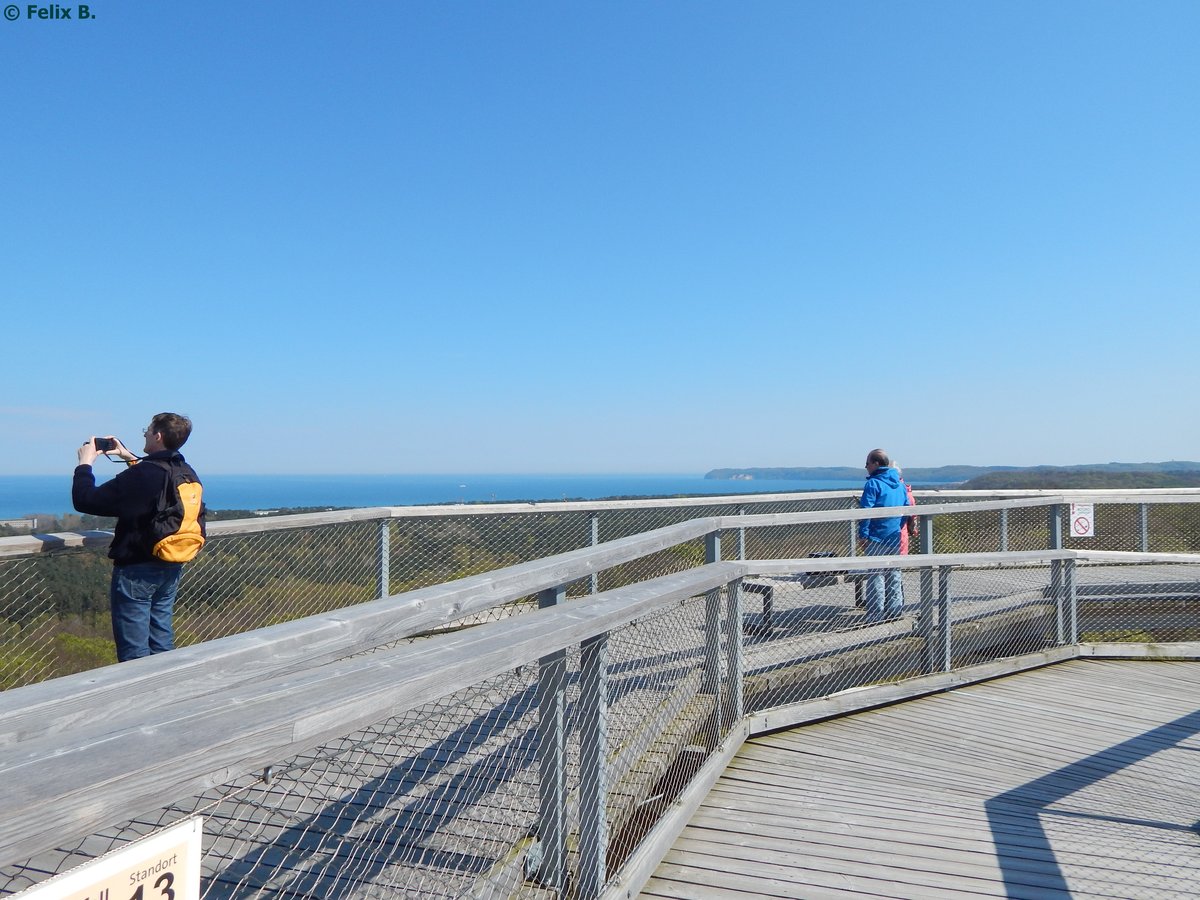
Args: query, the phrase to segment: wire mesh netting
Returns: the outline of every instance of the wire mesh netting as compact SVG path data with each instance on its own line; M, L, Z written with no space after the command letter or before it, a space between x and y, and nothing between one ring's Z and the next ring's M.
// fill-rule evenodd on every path
M251 520L249 532L211 536L203 552L185 568L175 608L176 645L185 646L301 618L554 555L700 517L748 512L781 512L844 508L850 501L842 496L765 502L752 498L716 504L613 506L584 510L446 514L275 528L266 520ZM116 662L108 606L109 563L103 549L51 552L0 561L0 624L6 651L0 674L0 689L23 685ZM703 564L703 541L691 541L571 584L569 596L580 596ZM520 598L501 607L473 614L449 627L486 622L532 608L533 598Z
M748 708L755 709L812 698L857 685L874 684L997 658L1009 657L1072 641L1190 641L1200 639L1200 571L1193 565L1173 563L1118 565L1090 563L1073 565L1074 601L1065 563L978 569L950 566L921 568L917 559L901 574L903 614L882 626L868 626L864 596L870 569L751 578L744 583Z
M0 870L0 893L11 893L195 814L205 816L203 895L207 898L286 897L454 897L485 888L537 895L538 886L555 881L545 870L549 853L546 793L561 792L565 872L578 869L582 833L599 828L606 846L630 848L717 741L716 697L703 695L705 599L696 597L612 632L600 657L604 674L582 703L588 678L580 648L563 651L404 713L207 793ZM607 765L600 783L605 800L598 806L584 803L581 746L597 745ZM601 868L600 883L607 879L612 859Z
M176 608L176 643L183 646L256 629L360 603L380 596L377 546L380 522L352 522L211 538L201 555L185 567Z
M398 519L391 523L390 552L390 593L399 593L585 547L591 543L591 523L586 512L532 513L524 515L466 515Z
M251 532L214 536L202 554L186 568L176 607L176 643L182 646L259 628L600 543L704 516L844 510L854 504L852 495L777 500L748 498L709 504L625 506L600 504L593 510L461 513L273 529L258 521ZM19 686L116 662L107 604L109 564L100 551L82 550L0 561L0 616L5 650L0 687ZM1095 503L1093 537L1073 536L1067 506L1054 515L1046 505L939 515L927 524L935 553L1041 550L1054 545L1053 523L1065 548L1165 552L1200 551L1200 503ZM762 559L855 554L852 521L726 530L722 537L724 558ZM620 565L569 586L572 597L694 567L705 562L703 541L696 539ZM494 620L532 607L533 598L526 598L468 616L450 627ZM955 498L938 493L925 499L941 504Z
M1019 507L1010 509L974 511L937 516L932 525L932 545L934 553L1002 552L1045 549L1051 545L1051 526L1050 511L1045 507Z
M1133 564L1055 562L927 566L916 553L902 566L900 615L881 623L868 623L864 605L875 571L864 558L848 570L745 578L738 586L664 605L628 625L534 660L516 661L512 670L413 710L380 711L380 722L196 797L0 870L0 893L10 893L196 813L206 816L204 896L214 898L454 896L510 892L550 896L605 883L713 753L737 715L821 697L843 689L958 668L1076 641L1194 641L1200 628L1200 564L1158 561ZM358 522L215 538L202 559L190 567L177 621L186 640L198 641L371 600L383 592L435 584L685 520L737 512L720 504L677 509L622 509L600 516L583 512ZM58 621L68 573L107 574L107 560L87 551L0 564L0 591L9 607L9 634L37 627L38 616ZM936 518L932 532L937 553L1043 549L1051 542L1051 518L1046 507L964 512ZM769 560L848 554L853 524L842 520L721 532L722 556ZM1097 505L1096 525L1123 523L1100 549L1140 549L1143 544L1195 547L1193 506ZM572 582L563 601L567 607L586 594L701 566L706 560L705 541L698 538ZM455 624L474 626L538 607L531 597ZM452 638L437 634L408 644ZM776 511L799 511L792 500ZM45 565L67 559L74 568Z
M727 733L732 667L725 591L666 606L579 648L567 649L380 722L202 795L0 870L0 891L8 894L196 813L205 815L204 897L454 897L489 890L533 896L573 889L583 870L588 840L604 842L598 884L607 881ZM1070 587L1074 587L1083 639L1163 640L1138 624L1169 609L1168 626L1200 628L1200 564L1078 565L1072 574L1051 564L1009 567L913 569L903 573L904 615L895 622L864 628L853 579L837 576L776 578L770 621L753 591L743 590L745 701L748 711L825 696L835 691L1010 656L1062 642L1070 623ZM553 855L551 825L560 830L563 882L544 869ZM603 775L587 768L588 746L603 746ZM546 797L558 795L557 824L548 823ZM602 803L589 802L588 779L597 780Z
M428 704L271 767L263 777L251 777L36 858L25 865L0 870L0 884L6 892L21 889L47 870L60 871L194 814L205 815L204 897L289 897L458 896L528 836L537 816L536 700L531 671L517 671L488 681L456 696Z
M1171 642L1200 640L1200 564L1148 563L1130 566L1090 563L1075 566L1075 588L1079 639L1088 642Z
M0 628L0 690L34 683L50 676L61 667L58 651L60 646L69 642L69 631L63 631L61 640L56 638L62 623L57 614L54 589L44 581L34 560L18 558L0 563L0 596L4 603L4 613Z
M611 706L608 738L610 767L607 815L611 835L609 867L616 867L672 802L714 746L721 733L719 710L721 694L706 677L706 600L694 597L689 603L647 617L613 635L609 651L609 701Z

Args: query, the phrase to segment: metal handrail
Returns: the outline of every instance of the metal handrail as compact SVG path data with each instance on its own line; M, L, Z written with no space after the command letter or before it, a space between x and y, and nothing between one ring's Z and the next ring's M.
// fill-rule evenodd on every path
M533 664L555 650L576 645L684 599L726 586L748 575L805 569L815 571L843 567L854 558L717 562L461 632L432 637L418 647L401 647L305 669L245 677L245 660L222 650L256 635L225 638L193 649L209 651L207 661L189 660L182 651L109 667L105 691L87 696L98 674L92 671L0 694L9 719L40 718L40 730L19 729L0 766L0 778L6 783L6 815L0 823L0 865L36 851L48 840L61 841L88 833L114 815L132 815L161 803L163 796L183 795L252 772L281 755L309 747L377 718L381 709L406 709L443 697L502 671ZM872 557L871 567L918 568L1066 562L1198 563L1198 555L1053 550L1018 553L939 554L934 556ZM131 711L128 703L154 668L156 702ZM270 637L257 633L257 655L269 659L275 651ZM75 712L46 726L56 698ZM311 629L334 623L346 611L305 619ZM204 686L217 672L236 672L237 683ZM636 538L657 547L664 538L657 532ZM180 665L189 677L173 680L162 677ZM52 821L44 815L48 805L65 815ZM709 529L715 519L684 523Z
M737 504L743 507L795 501L856 500L861 492L857 490L770 494L714 495L702 497L591 501L556 501L529 503L497 503L363 508L210 522L208 529L210 537L240 535L353 522L401 519L613 511L618 510L688 508ZM922 505L918 515L932 514L925 507L954 506L957 512L1006 508L1005 503L1024 500L1008 507L1050 505L1091 500L1104 503L1145 504L1200 503L1200 489L1163 488L1138 490L1110 489L1083 490L973 491L932 489L913 492ZM109 531L85 531L0 537L0 558L24 556L69 549L104 549L112 538ZM858 515L840 515L827 521L872 517L868 510L857 510ZM964 502L938 505L938 500L962 497ZM824 516L840 511L815 511Z

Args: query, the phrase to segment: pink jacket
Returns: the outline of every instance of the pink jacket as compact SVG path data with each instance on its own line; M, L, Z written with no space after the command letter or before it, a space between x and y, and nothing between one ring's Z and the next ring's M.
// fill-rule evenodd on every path
M908 527L902 527L900 531L900 538L899 553L905 555L909 553L909 546L910 532L914 538L916 534L917 521L915 516L910 517ZM901 482L904 486L907 497L907 506L916 506L911 486L902 479Z

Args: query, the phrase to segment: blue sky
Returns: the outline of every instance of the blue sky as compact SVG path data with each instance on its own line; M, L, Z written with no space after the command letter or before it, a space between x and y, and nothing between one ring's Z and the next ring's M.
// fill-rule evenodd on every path
M1031 465L1200 458L1196 352L1200 214L1200 5L1192 2L637 2L139 3L97 0L83 21L0 20L0 112L7 176L0 183L0 251L9 391L0 404L6 474L69 472L79 440L112 431L130 441L155 411L184 411L196 421L187 455L202 472L701 472L717 466L857 465L870 447L884 445L909 467L954 463Z

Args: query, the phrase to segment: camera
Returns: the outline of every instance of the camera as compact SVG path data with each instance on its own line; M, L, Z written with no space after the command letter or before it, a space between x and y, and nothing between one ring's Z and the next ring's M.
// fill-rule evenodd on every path
M104 452L115 451L117 448L117 441L112 438L106 438L96 437L94 440L95 447L98 452Z

